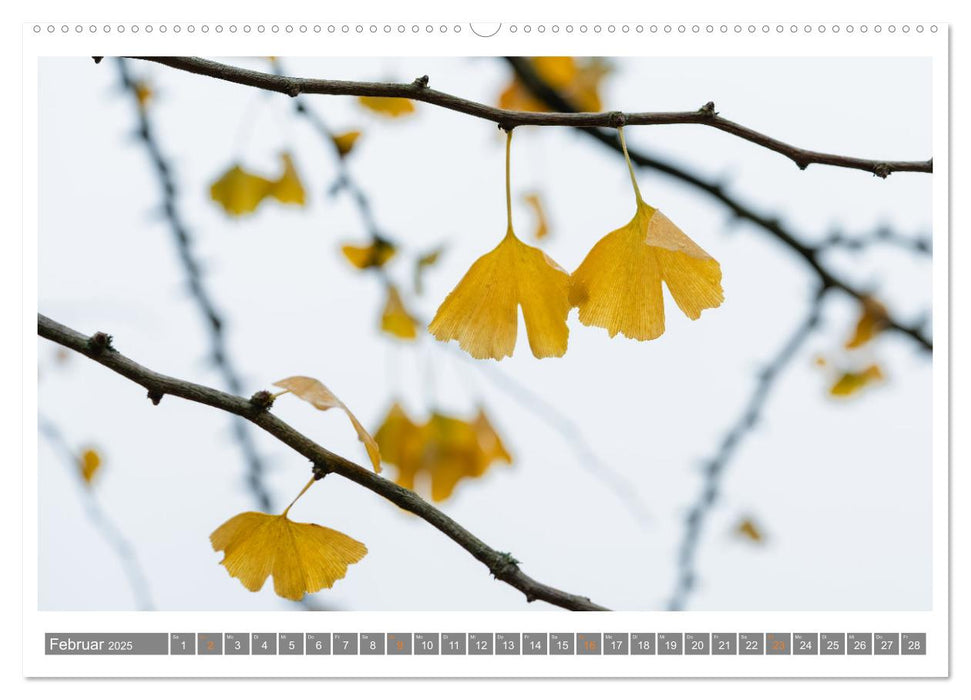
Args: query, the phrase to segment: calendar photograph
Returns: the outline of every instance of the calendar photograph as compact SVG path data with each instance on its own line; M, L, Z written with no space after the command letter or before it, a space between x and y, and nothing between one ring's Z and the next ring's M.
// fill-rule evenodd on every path
M36 610L43 612L277 612L326 614L385 611L926 612L934 609L934 438L943 418L935 410L935 330L945 325L946 226L935 216L934 73L929 55L639 55L620 55L291 55L41 56L37 60L36 380L36 464L25 463L24 481L36 486Z

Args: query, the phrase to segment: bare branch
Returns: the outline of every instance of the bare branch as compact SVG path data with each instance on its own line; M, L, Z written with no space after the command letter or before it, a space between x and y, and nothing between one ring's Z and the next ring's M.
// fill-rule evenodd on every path
M300 78L255 71L195 57L147 57L134 57L158 63L180 70L295 97L303 94L342 95L405 98L426 103L493 122L507 130L520 126L561 126L587 128L644 125L696 124L715 128L785 156L803 170L811 164L821 164L866 171L883 178L894 172L933 172L932 161L892 161L867 159L824 153L796 147L719 116L711 102L694 111L672 112L611 112L589 113L566 110L559 112L526 112L501 109L428 88L428 76L423 76L408 84Z
M109 517L100 504L92 491L78 478L78 486L81 491L87 517L119 559L134 597L136 609L143 610L155 610L148 582L137 556L135 548L121 530ZM38 420L38 430L59 454L65 464L72 472L72 476L78 476L78 456L59 427L50 420L40 416Z
M170 395L212 407L238 416L258 426L313 463L315 474L337 474L366 488L403 509L415 514L446 535L487 567L494 577L521 591L529 602L540 600L571 610L607 610L585 597L565 592L539 582L524 574L510 554L493 549L448 516L422 499L415 493L377 475L373 472L330 452L266 410L266 404L158 373L142 366L115 350L108 335L101 333L85 336L38 313L38 335L86 356L145 388L153 399Z
M136 83L129 73L125 59L118 59L118 65L123 85L132 97L138 121L137 135L144 145L154 168L162 194L164 215L169 225L181 264L187 277L189 290L200 312L209 335L211 357L228 389L234 393L242 393L242 382L229 354L225 333L225 322L204 282L200 264L195 254L191 235L178 207L177 190L172 173L172 167L160 149L149 115L139 102ZM263 481L264 466L244 422L238 419L232 419L233 434L247 465L247 484L263 510L272 510L270 494Z
M695 586L697 547L705 521L719 494L722 479L726 469L743 439L756 428L771 391L782 373L791 362L818 324L823 300L828 288L821 288L813 300L809 311L805 318L786 340L779 351L757 376L756 385L739 418L724 436L716 453L704 466L704 481L697 499L689 510L685 520L685 532L679 549L678 564L679 570L676 587L668 606L670 610L682 610L688 596Z
M753 223L775 238L804 261L818 279L822 287L838 289L862 302L868 294L832 271L821 261L821 249L803 243L796 235L783 226L778 219L758 212L751 206L726 192L722 185L704 179L677 165L645 154L628 146L628 152L632 162L639 166L653 169L675 178L706 193L727 207L735 217ZM515 58L507 58L523 84L538 98L554 109L568 111L572 109L568 101L541 78L527 61ZM929 352L933 350L932 341L924 332L922 323L907 324L890 315L887 329L907 335L923 349ZM624 152L615 131L582 128L582 132L620 153Z

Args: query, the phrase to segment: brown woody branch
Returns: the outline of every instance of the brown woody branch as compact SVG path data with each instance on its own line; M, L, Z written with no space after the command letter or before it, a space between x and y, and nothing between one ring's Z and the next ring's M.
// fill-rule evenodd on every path
M565 592L539 582L526 575L511 555L493 549L448 516L422 499L414 492L385 479L366 469L327 450L268 411L267 403L256 399L262 392L249 399L154 372L113 349L111 337L103 333L85 336L38 313L38 335L84 355L145 388L150 399L156 404L166 395L172 395L240 416L266 431L313 463L316 476L331 473L340 475L368 489L403 509L415 514L443 533L488 567L494 577L521 591L529 602L540 600L570 610L607 610L585 597Z
M195 57L144 57L134 57L158 63L180 70L295 97L302 94L336 95L405 98L426 103L493 122L507 131L519 126L611 127L645 125L697 124L715 128L785 156L803 170L813 163L866 171L883 178L894 172L904 171L929 173L933 171L932 159L924 161L897 161L866 159L819 152L794 146L719 116L712 101L695 111L669 112L530 112L507 110L469 100L428 87L428 76L423 76L410 83L371 82L302 78L256 71Z

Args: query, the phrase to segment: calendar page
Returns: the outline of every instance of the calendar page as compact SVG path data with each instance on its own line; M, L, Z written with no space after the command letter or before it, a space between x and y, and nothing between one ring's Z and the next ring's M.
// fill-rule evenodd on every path
M23 446L23 672L28 677L588 678L715 677L946 677L948 667L949 259L949 27L945 22L739 21L612 21L328 20L322 5L315 20L110 21L98 16L23 25Z

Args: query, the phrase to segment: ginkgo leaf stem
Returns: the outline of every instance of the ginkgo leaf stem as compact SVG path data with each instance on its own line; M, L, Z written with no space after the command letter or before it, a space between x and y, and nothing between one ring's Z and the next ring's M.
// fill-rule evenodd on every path
M309 489L317 480L316 476L312 477L302 489L286 508L281 515L286 516L289 511L293 506Z
M271 394L271 398L275 400L279 397L288 393L290 393L290 389L284 389L284 390Z
M624 157L628 168L636 199L638 203L644 202L642 198L636 178L633 166L627 149L623 128L622 126L618 128L619 139L622 147Z
M512 129L506 131L505 168L506 207L507 213L507 234L513 233L511 199L511 176L510 172L511 150Z

